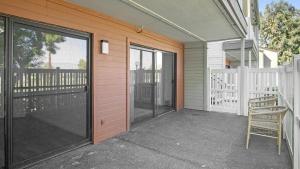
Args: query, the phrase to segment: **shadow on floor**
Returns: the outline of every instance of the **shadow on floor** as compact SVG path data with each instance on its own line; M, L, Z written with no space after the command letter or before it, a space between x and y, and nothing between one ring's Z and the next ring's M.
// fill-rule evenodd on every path
M277 155L277 148L275 140L261 137L252 137L249 149L245 150L245 142L247 122L247 118L245 117L227 114L188 110L181 112L172 112L158 118L140 124L127 133L108 140L100 144L87 146L46 161L31 168L46 169L62 168L73 169L116 169L120 168L125 169L196 169L202 168L211 169L291 169L291 163L285 143L284 142L281 155Z

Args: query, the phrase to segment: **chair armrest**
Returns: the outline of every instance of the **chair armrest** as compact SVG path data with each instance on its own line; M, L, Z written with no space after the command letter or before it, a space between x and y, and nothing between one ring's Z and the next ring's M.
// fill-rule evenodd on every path
M270 115L274 114L273 115L287 112L288 110L288 108L283 106L271 106L267 107L262 107L250 109L252 110L249 112L251 112L250 115Z

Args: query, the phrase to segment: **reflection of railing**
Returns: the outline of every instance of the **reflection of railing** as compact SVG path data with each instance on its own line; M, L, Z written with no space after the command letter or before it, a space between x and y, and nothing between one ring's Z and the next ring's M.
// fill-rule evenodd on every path
M161 72L160 70L156 70L155 72L155 76L153 76L153 70L145 70L141 69L143 70L132 70L131 73L131 85L134 85L134 95L136 104L140 104L141 105L145 104L149 104L153 102L153 87L161 81ZM158 87L155 88L156 97L160 97L159 95L160 91L159 93L160 88ZM153 78L155 78L155 83L153 83Z
M78 93L86 90L87 81L87 77L86 70L66 69L14 69L12 75L13 86L14 112L14 116L24 116L27 112L40 111L44 111L48 106L48 108L52 105L56 109L60 105L76 104L80 105L81 104L75 101L74 102L74 98L82 100L83 95ZM1 88L1 104L0 110L3 110L3 98L4 82L3 80L4 76L3 69L0 70ZM3 117L3 111L0 111L0 117Z
M13 72L13 97L23 97L40 95L59 94L74 92L78 92L83 90L87 83L86 74L86 70L66 69L15 69Z

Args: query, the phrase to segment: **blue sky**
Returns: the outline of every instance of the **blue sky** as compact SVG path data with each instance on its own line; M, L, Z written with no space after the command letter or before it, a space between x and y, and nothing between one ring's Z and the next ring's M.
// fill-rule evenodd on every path
M266 5L271 3L273 1L280 1L278 0L258 0L259 2L259 11L262 12L264 11ZM298 9L300 9L300 0L287 0L287 1Z

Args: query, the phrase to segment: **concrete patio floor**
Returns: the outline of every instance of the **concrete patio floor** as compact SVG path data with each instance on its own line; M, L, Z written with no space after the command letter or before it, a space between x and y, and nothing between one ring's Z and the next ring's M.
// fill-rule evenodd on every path
M181 112L172 112L146 122L138 124L132 128L130 132L108 140L100 144L86 146L41 163L31 168L46 169L146 169L197 169L201 168L210 169L290 169L292 168L286 144L284 141L281 155L277 155L277 147L274 139L252 136L249 149L245 150L245 141L247 118L245 117L227 114L188 110Z

